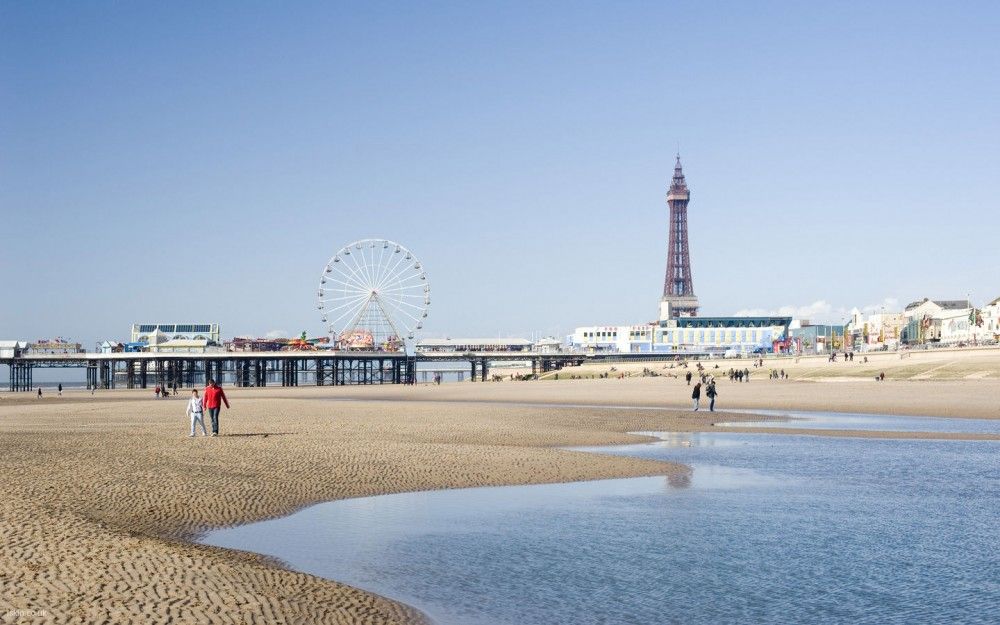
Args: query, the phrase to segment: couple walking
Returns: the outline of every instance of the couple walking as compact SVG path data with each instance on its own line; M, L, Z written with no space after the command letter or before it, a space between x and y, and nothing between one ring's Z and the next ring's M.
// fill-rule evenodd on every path
M710 401L709 410L714 412L715 401L718 394L716 387L714 376L708 383L706 389L706 394ZM693 411L698 411L700 402L701 395L702 383L698 382L695 386L692 393L693 407Z
M212 437L219 436L219 414L223 403L228 410L230 406L223 390L214 380L210 379L204 391L204 397L199 397L198 389L192 389L192 395L187 406L186 411L191 420L191 428L190 437L194 437L196 432L196 425L200 424L204 436L208 435L205 425L203 415L204 411L208 411L211 423Z

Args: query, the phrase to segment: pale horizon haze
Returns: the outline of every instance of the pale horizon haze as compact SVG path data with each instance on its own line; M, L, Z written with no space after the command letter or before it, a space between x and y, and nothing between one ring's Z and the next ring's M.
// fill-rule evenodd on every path
M780 3L623 2L481 3L1 3L0 9L0 339L71 338L91 348L96 340L125 338L132 323L220 322L224 336L325 331L315 304L316 283L327 260L347 242L386 237L410 248L426 267L433 301L422 336L563 336L579 325L642 323L656 318L668 251L666 193L678 148L691 192L689 221L694 287L704 315L781 312L823 321L841 321L853 307L901 307L916 298L971 298L978 306L1000 295L998 176L1000 172L1000 4L984 2Z

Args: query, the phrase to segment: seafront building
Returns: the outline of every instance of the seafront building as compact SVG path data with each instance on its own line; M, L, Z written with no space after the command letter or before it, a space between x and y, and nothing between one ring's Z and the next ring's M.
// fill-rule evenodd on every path
M743 317L694 317L665 318L655 323L619 326L597 326L579 327L566 339L570 349L588 352L614 351L625 353L659 353L670 355L702 354L732 356L757 353L788 352L791 345L788 340L792 318L779 316Z
M811 355L828 354L832 352L844 350L845 343L845 325L827 324L813 324L806 320L797 320L792 323L789 331L789 335L792 345L792 352L796 354Z
M908 304L903 313L906 323L902 333L902 342L909 345L932 344L946 345L975 344L1000 340L1000 298L995 299L982 308L976 308L969 299L955 300L934 300L925 298Z

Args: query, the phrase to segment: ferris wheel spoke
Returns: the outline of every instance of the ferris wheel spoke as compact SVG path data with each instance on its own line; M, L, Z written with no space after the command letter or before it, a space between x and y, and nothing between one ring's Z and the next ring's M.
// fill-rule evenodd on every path
M388 270L389 261L385 260L385 251L388 247L387 243L384 241L379 253L378 270L376 273L376 277L375 284L377 289L383 277ZM391 261L391 256L389 260Z
M413 308L419 311L423 311L424 307L405 301L401 300L399 300L395 303Z
M364 297L370 295L367 291L356 289L332 289L327 293L325 290L320 297L329 300L337 300L349 298Z
M360 263L358 257L362 255L359 250L355 250L355 253L351 253L351 261L354 265L355 274L362 288L370 288L371 282L369 277L362 263Z
M374 288L376 284L376 262L374 249L371 244L367 244L363 246L365 249L365 253L363 257L365 260L364 268L368 277L371 288Z
M355 304L365 301L365 295L359 295L350 299L336 300L319 300L325 304L328 302L336 305L329 310L336 310L345 306L350 306L351 304Z
M346 318L353 318L363 312L365 307L367 306L367 303L361 303L358 307L349 309L340 314L337 318L330 323L330 325L335 325ZM349 326L345 327L345 331L353 330L355 328Z
M402 264L407 261L405 254L398 252L399 258L394 259L390 258L387 269L384 276L380 281L379 286L385 286L385 282L393 278L393 276L397 275L397 271Z
M356 309L364 305L363 299L358 301L348 302L344 304L328 309L324 309L327 313L327 318L334 314L336 314L340 311L351 311Z
M359 302L365 299L368 296L365 294L359 294L354 296L346 298L340 298L325 300L319 300L325 304L326 303L336 304L337 309L344 305Z
M419 319L406 311L398 309L397 312L401 315L403 315L411 320L412 320L412 324L408 324L408 329L412 331L412 330L416 328L416 325L420 323Z
M405 278L394 284L380 290L380 292L392 292L416 288L421 286L421 284L427 282L424 280L419 280L419 275Z
M386 286L386 281L390 280L397 275L396 271L402 263L406 261L405 254L400 253L400 258L395 260L395 264L385 272L385 276L379 281L377 288L381 289L382 287Z
M366 290L363 278L359 275L355 269L348 265L342 260L335 270L340 276L329 279L338 282L344 285L349 285L353 286L359 290Z
M328 297L323 301L331 301L352 298L364 297L369 295L369 293L362 291L344 291L338 290L336 291L331 291Z

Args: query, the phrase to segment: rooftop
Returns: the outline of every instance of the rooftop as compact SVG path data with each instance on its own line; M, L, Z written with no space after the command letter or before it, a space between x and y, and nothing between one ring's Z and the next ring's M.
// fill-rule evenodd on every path
M960 300L932 300L929 298L922 298L924 299L912 302L905 307L905 311L910 311L929 301L932 302L944 310L957 310L971 308L971 304L968 299Z

